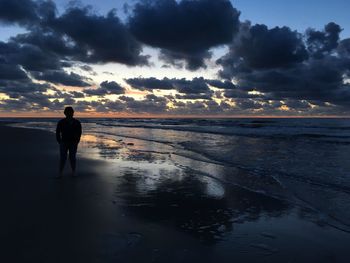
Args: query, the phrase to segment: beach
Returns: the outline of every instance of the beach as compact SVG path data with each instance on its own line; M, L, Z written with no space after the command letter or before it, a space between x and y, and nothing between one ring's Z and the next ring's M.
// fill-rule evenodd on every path
M83 136L78 151L77 177L71 177L68 162L62 179L54 179L58 172L58 147L54 134L42 126L38 129L11 127L4 121L0 126L1 193L2 197L1 236L3 251L0 255L1 262L219 262L348 262L350 238L346 211L348 194L345 187L343 191L334 183L320 189L321 183L312 185L315 194L307 197L297 193L309 190L303 181L286 179L282 186L269 177L264 177L258 168L253 172L243 167L226 166L220 161L205 155L189 154L185 149L177 149L164 142L176 139L176 131L162 131L164 141L157 140L155 133L141 134L140 127L117 127L120 136L111 137L111 133L97 136L90 123L83 124ZM328 204L320 199L327 193ZM258 143L255 138L251 143Z

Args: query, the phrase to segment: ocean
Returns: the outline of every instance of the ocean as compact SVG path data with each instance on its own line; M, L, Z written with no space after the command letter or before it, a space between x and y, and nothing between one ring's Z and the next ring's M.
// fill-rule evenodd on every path
M172 156L176 166L194 171L223 184L236 186L271 197L310 208L323 216L328 223L346 232L350 232L350 164L348 160L350 155L350 119L298 118L279 119L275 118L195 119L111 119L98 118L94 119L81 119L83 130L82 144L88 144L91 149L90 156L107 160L118 160L121 154L117 146L118 142L124 141L134 146L133 151L137 153L155 153L161 156ZM55 132L57 119L3 119L16 122L12 126L47 130ZM218 190L213 190L213 194L220 195Z

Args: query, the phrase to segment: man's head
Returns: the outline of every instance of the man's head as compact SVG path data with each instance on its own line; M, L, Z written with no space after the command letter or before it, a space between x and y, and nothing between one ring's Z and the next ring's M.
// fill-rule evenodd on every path
M71 107L66 107L64 111L64 115L68 118L72 118L74 114L74 109Z

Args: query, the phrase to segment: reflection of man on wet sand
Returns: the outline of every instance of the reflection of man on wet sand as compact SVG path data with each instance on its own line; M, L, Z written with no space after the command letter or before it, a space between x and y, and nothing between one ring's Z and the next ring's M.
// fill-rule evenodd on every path
M66 118L60 120L57 125L56 132L56 139L60 146L60 159L59 174L56 178L61 178L67 157L69 151L69 158L72 171L72 176L76 176L75 172L76 168L76 154L78 145L80 141L82 130L80 121L74 118L73 119L74 111L72 107L66 107L64 111Z

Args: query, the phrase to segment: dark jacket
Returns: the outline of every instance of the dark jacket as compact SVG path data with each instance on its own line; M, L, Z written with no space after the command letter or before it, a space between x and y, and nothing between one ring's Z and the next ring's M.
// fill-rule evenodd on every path
M56 139L58 143L64 142L65 143L74 143L78 144L82 133L82 129L80 121L74 118L68 119L69 118L64 118L59 121L57 125L56 132Z

